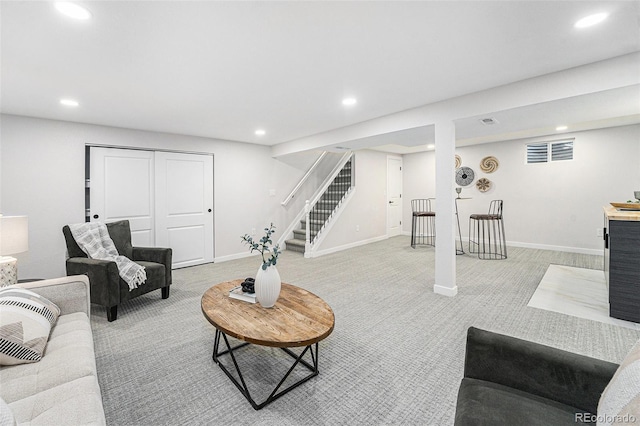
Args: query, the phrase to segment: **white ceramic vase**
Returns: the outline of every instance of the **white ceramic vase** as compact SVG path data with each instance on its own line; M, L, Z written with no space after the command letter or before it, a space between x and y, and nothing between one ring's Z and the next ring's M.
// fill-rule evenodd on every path
M255 284L255 289L257 301L265 308L269 308L273 307L277 300L281 289L281 279L278 271L276 267L272 265L263 270L261 265L256 275Z

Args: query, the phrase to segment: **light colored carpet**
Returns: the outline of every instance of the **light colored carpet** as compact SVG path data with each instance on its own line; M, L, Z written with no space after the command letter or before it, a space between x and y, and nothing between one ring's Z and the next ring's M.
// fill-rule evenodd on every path
M629 328L640 331L640 324L609 317L608 291L603 270L598 270L572 267L561 265L550 265L534 294L529 302L528 306L601 322Z
M211 358L214 330L200 312L200 297L209 286L228 279L254 276L259 265L257 257L176 270L170 298L162 301L159 292L137 298L119 308L119 320L108 324L103 307L94 307L92 315L98 372L108 424L115 425L443 425L452 424L458 388L462 377L466 330L472 325L618 363L640 336L639 331L528 307L528 303L550 263L595 269L602 268L602 257L512 247L506 260L482 261L469 255L457 256L458 295L452 298L434 294L434 248L410 248L409 237L402 236L314 259L305 259L298 253L284 252L277 263L282 280L308 289L328 302L336 314L335 331L320 344L320 374L262 410L255 412ZM282 351L251 346L243 360L255 366L253 378L259 386L272 372L270 365Z

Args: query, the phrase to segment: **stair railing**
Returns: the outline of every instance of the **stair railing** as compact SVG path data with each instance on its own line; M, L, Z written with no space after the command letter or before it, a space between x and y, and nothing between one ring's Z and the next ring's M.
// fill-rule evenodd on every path
M332 171L325 183L316 193L316 195L310 200L306 200L305 205L305 218L306 222L305 237L305 255L310 252L313 245L337 209L348 194L353 186L355 169L352 161L351 170L351 180L335 206L312 240L311 239L311 227L312 225L310 219L311 212L325 193L329 187L345 166L353 157L353 152L346 152Z
M286 206L294 197L297 192L302 186L307 179L308 179L324 157L327 155L327 151L323 151L320 155L311 166L305 174L287 197L281 203L282 206Z

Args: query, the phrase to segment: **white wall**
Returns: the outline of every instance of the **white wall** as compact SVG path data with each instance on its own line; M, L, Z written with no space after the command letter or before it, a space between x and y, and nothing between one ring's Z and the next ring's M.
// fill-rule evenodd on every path
M19 256L19 278L47 278L65 275L65 245L61 230L64 224L84 222L84 183L85 145L104 145L210 153L214 153L214 188L215 252L216 261L247 255L249 250L240 242L240 236L255 227L258 232L273 221L281 231L289 224L291 214L279 205L285 195L284 190L293 187L305 171L272 158L270 147L178 135L149 132L7 115L0 115L2 145L0 155L1 166L0 185L2 214L21 214L29 216L29 253ZM268 195L271 189L276 189L276 196Z
M602 238L595 235L597 230L603 227L602 207L610 202L624 202L633 197L633 190L640 190L640 125L635 125L574 133L560 136L483 144L455 149L462 159L462 165L470 167L476 172L476 180L484 176L494 184L487 193L480 193L473 184L463 188L461 196L473 199L458 202L463 239L467 239L469 214L485 212L491 199L504 199L505 235L509 244L598 254L602 254ZM410 233L410 199L434 196L435 165L433 152L404 155L404 233ZM566 137L574 137L574 160L539 164L525 164L525 144L531 142L553 140ZM481 171L479 165L481 159L490 155L495 156L500 162L499 170L487 175Z

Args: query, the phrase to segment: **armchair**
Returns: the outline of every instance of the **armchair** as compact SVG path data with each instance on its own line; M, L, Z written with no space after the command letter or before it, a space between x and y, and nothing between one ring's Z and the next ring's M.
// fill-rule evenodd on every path
M66 261L66 275L85 275L89 276L91 302L106 307L108 322L117 320L117 308L120 303L161 288L162 299L168 298L172 277L171 265L172 261L172 248L132 247L129 221L125 220L106 224L109 234L119 254L128 258L145 267L147 278L145 283L130 291L126 282L120 278L117 266L115 262L89 258L80 248L76 242L68 225L64 226L63 230L69 257Z
M569 352L532 342L471 327L468 331L464 371L464 376L459 389L455 419L455 426L480 425L574 425L578 423L588 423L597 415L600 396L616 372L617 364Z

